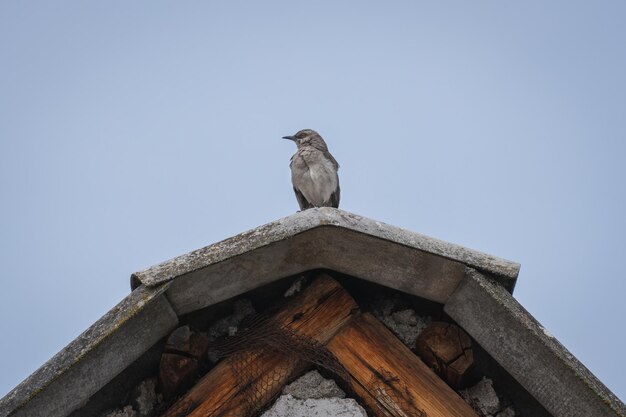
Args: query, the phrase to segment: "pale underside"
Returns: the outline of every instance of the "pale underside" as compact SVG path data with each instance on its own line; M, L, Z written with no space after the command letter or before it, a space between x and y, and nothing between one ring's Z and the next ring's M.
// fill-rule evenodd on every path
M298 191L306 201L302 201L298 198L302 210L311 206L317 207L330 206L337 207L339 202L339 183L336 162L330 159L322 152L316 149L302 149L293 156L291 164L292 176L292 183L298 197Z

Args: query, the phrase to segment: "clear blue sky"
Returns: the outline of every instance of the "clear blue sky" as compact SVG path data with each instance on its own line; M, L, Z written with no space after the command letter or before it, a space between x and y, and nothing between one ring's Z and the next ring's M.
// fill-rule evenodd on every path
M128 294L132 272L295 212L297 205L291 189L288 163L295 146L279 138L303 128L318 129L341 165L342 209L522 263L516 296L535 317L623 400L626 396L624 353L626 349L625 256L626 222L626 3L622 1L336 2L178 2L148 1L65 2L4 0L0 4L0 254L2 287L0 309L0 392L2 396Z

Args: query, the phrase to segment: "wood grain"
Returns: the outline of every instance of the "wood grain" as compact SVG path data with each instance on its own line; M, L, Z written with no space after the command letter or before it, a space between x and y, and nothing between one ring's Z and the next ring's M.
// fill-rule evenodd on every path
M249 403L246 397L251 392L263 392L255 406L259 410L287 384L290 375L295 375L307 365L304 361L266 352L262 348L249 350L244 359L254 371L246 382L237 379L241 375L235 375L234 369L242 364L233 361L241 361L242 357L238 355L229 357L220 362L165 413L161 417L242 417L249 414ZM337 282L327 275L322 274L307 288L293 299L275 315L275 319L287 328L324 344L354 315L358 313L358 307L353 299Z
M367 313L356 317L333 337L327 346L350 374L349 383L350 387L372 414L378 417L477 417L476 413L447 385L381 323L371 315Z
M417 352L424 362L428 366L451 386L458 389L470 376L474 361L471 340L469 336L459 327L452 323L440 322L431 322L426 327L419 335L416 341L416 348Z

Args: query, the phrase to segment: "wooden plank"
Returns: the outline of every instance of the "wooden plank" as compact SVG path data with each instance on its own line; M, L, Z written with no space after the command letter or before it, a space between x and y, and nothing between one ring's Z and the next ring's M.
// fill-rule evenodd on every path
M349 373L350 377L348 382L352 390L376 417L477 417L476 413L447 385L381 323L371 315L366 313L355 318L332 338L327 346Z
M254 409L260 409L279 392L289 379L306 366L305 361L265 351L261 348L254 348L241 355L237 354L229 357L219 363L165 413L162 417L227 417L242 417L250 414L250 392L256 394ZM276 321L296 333L313 339L321 344L325 344L354 315L358 313L358 307L350 295L334 280L326 275L321 275L306 289L292 300L273 317ZM244 366L246 381L241 381L242 375L236 371Z

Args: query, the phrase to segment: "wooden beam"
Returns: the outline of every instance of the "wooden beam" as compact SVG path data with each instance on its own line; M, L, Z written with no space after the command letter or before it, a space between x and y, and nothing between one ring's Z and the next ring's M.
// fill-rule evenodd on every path
M251 414L251 405L257 410L261 408L277 394L287 382L307 365L305 361L291 355L280 355L259 347L254 347L242 353L230 356L219 363L165 413L162 417L241 417ZM349 294L334 280L326 275L321 275L307 288L292 300L273 317L276 322L295 334L310 338L323 345L354 315L358 313L358 306Z
M350 376L348 383L353 392L360 398L362 403L377 417L478 417L471 407L462 400L460 396L447 385L381 323L371 315L367 313L355 318L330 340L327 346L347 371Z
M416 341L416 348L417 352L422 359L428 366L451 386L457 388L463 386L469 378L474 364L473 352L470 337L459 327L452 323L440 322L430 322L419 335Z

